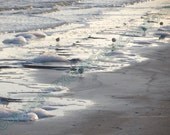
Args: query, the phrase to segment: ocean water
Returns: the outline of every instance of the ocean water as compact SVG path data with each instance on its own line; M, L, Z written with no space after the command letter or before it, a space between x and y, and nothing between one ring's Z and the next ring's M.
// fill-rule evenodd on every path
M155 46L157 38L153 38L147 34L147 38L143 36L144 34L139 25L144 24L145 20L139 20L140 16L146 11L141 10L132 14L133 9L123 10L127 6L143 2L138 0L67 0L0 0L0 99L9 98L4 100L10 100L21 99L21 102L13 102L9 103L9 108L0 107L0 119L5 120L21 121L36 120L46 117L63 116L65 111L71 110L84 109L89 106L94 105L93 101L73 98L71 97L72 93L68 86L73 82L77 81L82 78L87 74L93 72L103 72L112 71L146 60L146 58L142 57L135 52L135 48L139 48L147 46ZM43 82L43 78L49 80L47 84ZM116 38L116 42L112 42L112 38ZM53 76L55 74L55 78L51 79L49 75ZM1 100L0 100L0 105L5 103ZM126 16L127 12L132 16ZM149 29L152 26L146 25Z
M84 0L80 1L74 0L7 0L9 1L4 0L0 0L0 27L0 32L25 32L31 30L54 28L57 26L61 25L75 21L77 21L81 22L83 17L87 18L95 14L98 14L103 11L104 8L111 7L109 8L120 7L128 4L132 4L136 1L134 0L108 0L104 1L100 0ZM63 8L67 8L67 14L63 13ZM55 14L58 16L51 16L51 14ZM46 15L48 16L44 16L44 14ZM80 10L83 9L85 10ZM58 12L57 14L55 13Z

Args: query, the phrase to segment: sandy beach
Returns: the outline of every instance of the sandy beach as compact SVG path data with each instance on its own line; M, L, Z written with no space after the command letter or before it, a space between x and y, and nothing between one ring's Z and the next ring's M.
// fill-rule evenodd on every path
M10 88L18 84L19 90L11 92L8 88L6 92L13 94L15 98L22 97L25 103L29 98L33 99L28 101L33 101L37 99L31 97L33 93L41 93L40 96L44 97L48 104L42 98L38 99L43 101L41 105L42 109L49 111L53 110L54 117L49 113L39 110L30 112L38 115L39 119L35 121L13 121L0 121L0 135L170 135L170 77L170 27L169 4L168 0L161 1L155 0L156 1L139 2L128 6L118 11L105 11L102 17L88 22L89 26L84 27L66 32L62 36L68 38L68 41L61 41L61 44L66 44L70 41L75 41L73 46L59 46L63 53L67 55L68 51L64 48L74 49L70 53L84 54L89 54L93 55L93 51L88 50L89 46L97 49L96 55L89 58L99 63L94 63L80 62L80 66L87 67L84 73L79 75L68 72L70 65L70 58L66 59L58 57L35 57L32 64L31 62L23 64L24 72L17 71L17 76L5 78L0 77L2 88L7 88L3 85L7 83L7 79L17 81L10 84ZM39 53L42 54L43 48L45 43L53 43L52 39L60 34L55 34L53 29L47 30L43 33L53 33L52 37L48 36L45 40L39 40L38 38L34 41L30 41L24 49L28 54L27 49L32 53L33 49L28 47L29 44L37 46L33 54ZM56 91L53 89L42 89L45 91L36 91L41 87L46 88L55 84L60 85ZM149 25L145 33L145 27L141 23L146 16L152 18L147 22ZM116 23L112 24L117 19L122 20L123 28ZM116 34L122 35L126 36L125 40L120 39ZM111 40L114 37L121 42L112 43ZM37 40L42 43L41 47L35 45ZM105 51L107 58L99 57ZM51 64L42 64L42 62L50 60ZM22 110L20 105L16 105L17 110ZM143 29L144 33L139 32L137 28ZM86 38L87 31L92 34ZM0 40L4 40L6 36L2 35ZM81 59L85 60L84 56L78 55ZM18 78L23 80L23 84L17 80ZM108 53L108 45L112 51ZM41 33L37 36L47 36ZM153 19L153 15L160 16ZM104 22L110 26L103 26ZM128 24L128 31L124 28ZM84 45L83 49L78 46ZM62 63L51 63L56 61ZM73 37L69 38L68 37L73 34ZM83 37L78 38L78 34ZM112 46L110 44L116 46L116 49ZM51 44L50 49L54 47ZM34 85L35 82L40 85ZM126 43L125 47L121 46ZM23 88L28 85L27 89ZM135 11L132 13L133 7ZM120 11L121 15L117 15ZM8 68L10 69L12 64L11 64ZM16 72L14 70L8 72ZM14 34L9 34L10 37ZM66 76L63 80L63 75ZM38 35L33 34L34 37ZM3 65L2 70L4 74ZM15 105L11 107L15 108ZM6 124L6 127L2 127ZM79 32L84 34L79 34ZM22 75L27 77L22 77Z
M91 74L87 75L85 79L80 79L78 84L70 86L72 91L74 92L74 96L77 98L79 97L92 100L96 103L95 105L82 111L70 112L66 113L65 117L57 117L53 119L43 120L39 121L35 123L29 123L25 124L23 123L17 124L17 123L9 127L8 130L5 130L0 134L5 135L9 135L11 134L16 135L20 134L25 135L41 135L39 134L48 135L114 135L112 134L121 135L154 135L168 135L170 132L169 125L170 127L170 118L169 114L170 110L169 99L170 99L169 95L170 91L169 89L170 85L169 71L170 61L169 62L170 47L163 47L159 48L150 50L153 53L148 53L142 54L146 56L151 60L111 73L105 73ZM39 77L43 77L42 73ZM103 81L107 79L107 81Z

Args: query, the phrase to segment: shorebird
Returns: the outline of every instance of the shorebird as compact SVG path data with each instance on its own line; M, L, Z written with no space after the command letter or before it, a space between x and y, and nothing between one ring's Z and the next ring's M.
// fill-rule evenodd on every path
M20 99L16 99L3 97L0 97L0 105L1 103L4 107L6 104L6 108L7 107L9 103L14 102L22 102L22 100Z
M59 42L60 40L59 36L57 39L56 37L56 42Z
M147 36L146 35L147 28L143 26L141 26L141 30L142 29L144 33L143 32L143 36Z
M125 26L128 24L124 23L122 24Z
M81 74L85 73L84 72L84 67L82 66L81 65L78 69L78 73Z
M159 36L159 40L165 39L168 35L169 34L163 33Z
M116 38L112 38L112 42L116 42Z
M160 22L160 25L163 25L163 22Z
M112 46L112 51L116 50L115 49L114 43L116 42L116 38L112 38L112 43L113 41Z

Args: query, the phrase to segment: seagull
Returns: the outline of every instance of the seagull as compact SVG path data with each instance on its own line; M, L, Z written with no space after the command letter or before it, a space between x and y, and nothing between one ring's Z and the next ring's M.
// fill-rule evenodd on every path
M6 105L6 108L10 102L22 102L22 100L20 99L16 99L3 97L0 97L0 104L4 105L2 106Z

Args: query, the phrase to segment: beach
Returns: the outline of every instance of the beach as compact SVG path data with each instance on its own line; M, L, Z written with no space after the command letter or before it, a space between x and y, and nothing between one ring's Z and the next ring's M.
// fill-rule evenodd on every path
M138 134L145 135L160 134L164 135L168 135L170 131L169 128L170 124L169 111L169 79L169 55L170 47L165 47L154 50L152 53L144 54L152 60L142 63L138 64L134 66L119 70L113 73L106 73L92 74L87 76L86 79L79 81L79 84L72 86L72 89L75 94L74 96L92 100L97 104L84 110L77 111L73 113L68 111L64 117L58 117L51 119L39 121L35 123L29 123L25 124L23 123L17 124L17 123L9 127L8 130L4 130L2 133L5 135L11 134L15 135L19 134L26 135L37 135L42 134L47 135L67 135L92 135L96 134L103 135L108 135L117 134L124 135L129 134L134 135ZM106 76L108 81L104 81ZM94 77L96 78L94 82Z
M43 30L35 30L31 25L28 27L22 26L17 28L16 32L11 33L12 27L5 27L1 32L8 31L7 33L1 33L0 40L3 44L0 54L1 58L1 77L0 75L1 96L11 99L21 99L22 103L9 103L8 108L0 107L0 135L154 135L169 135L170 131L170 103L170 79L169 75L170 59L170 49L169 45L170 39L170 25L169 4L168 0L160 1L156 0L141 2L137 1L121 6L117 5L113 8L106 2L104 7L101 8L102 3L97 3L96 8L92 8L88 9L89 5L84 2L82 10L79 11L80 15L77 15L77 5L68 7L69 3L63 11L51 12L46 8L40 18L44 19L48 16L54 21L45 22L42 26ZM70 18L63 17L70 10ZM62 15L55 20L56 14ZM67 18L70 22L68 24L64 23ZM80 24L80 19L87 16ZM34 12L40 12L36 8ZM49 26L53 27L53 23L55 28L48 28ZM92 15L88 13L93 11ZM5 10L5 15L8 14ZM20 34L18 39L17 34Z

